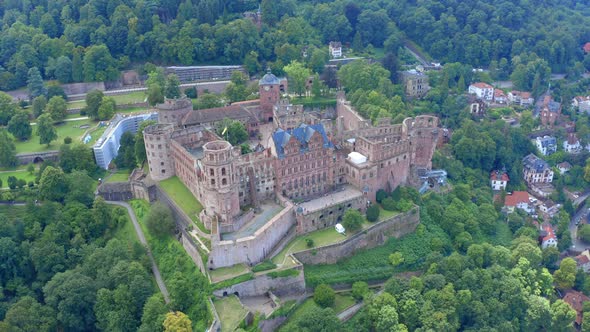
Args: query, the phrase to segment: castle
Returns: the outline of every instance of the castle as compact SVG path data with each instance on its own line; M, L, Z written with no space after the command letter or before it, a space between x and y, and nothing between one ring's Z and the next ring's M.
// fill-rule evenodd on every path
M343 93L338 96L336 109L331 111L308 111L280 97L287 83L269 72L259 81L259 99L206 110L193 110L189 99L166 100L164 104L157 106L159 113L158 124L145 128L144 136L150 175L156 182L176 175L205 207L199 217L211 234L195 229L199 236L211 240L211 248L207 264L210 269L244 263L252 265L267 259L294 236L334 225L342 220L345 210L353 208L362 211L373 201L379 189L391 190L400 185L420 185L419 176L431 168L431 160L438 138L438 118L431 116L408 118L401 124L391 124L390 119L381 119L375 126L359 116L345 99ZM252 137L262 138L253 152L242 155L240 150L215 134L210 128L226 117L243 123Z

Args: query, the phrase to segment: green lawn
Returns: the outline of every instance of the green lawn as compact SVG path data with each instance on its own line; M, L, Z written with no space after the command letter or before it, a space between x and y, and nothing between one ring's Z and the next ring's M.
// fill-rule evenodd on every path
M74 142L80 140L87 129L81 129L80 126L85 125L90 125L91 127L95 125L93 121L89 119L85 120L80 120L60 123L55 126L57 132L58 138L51 142L50 146L39 144L39 137L36 132L36 125L33 125L33 134L28 141L19 141L15 143L16 151L18 153L39 152L53 150L58 150L63 143L64 138L70 136Z
M213 302L218 314L221 321L221 332L232 332L236 330L248 312L241 304L238 298L234 295L229 296L221 299L214 299Z
M380 211L378 221L381 221L396 215L400 213L399 212L393 211L389 211L384 209L380 206L379 205Z
M208 231L198 217L203 208L201 204L184 184L180 180L177 176L175 176L160 182L161 187L191 219L199 228L202 231L208 233L211 231Z
M91 136L91 140L86 144L89 146L93 146L96 142L102 135L106 130L109 127L107 126L101 126L103 127L98 127L93 131L88 134Z
M127 169L121 169L107 178L106 182L124 182L128 181L129 175L131 174L131 170Z
M343 311L356 303L355 299L352 297L350 293L346 292L341 292L343 293L336 293L335 296L335 302L332 308L334 309L335 313L339 313Z
M34 181L36 177L34 173L32 174L31 174L25 170L17 170L13 171L10 171L0 172L0 179L2 182L2 188L8 188L8 177L13 176L14 176L18 179L23 179L28 182L30 181Z
M146 94L144 91L135 91L137 92L132 92L128 94L123 94L121 95L109 96L115 99L117 105L126 104L145 102ZM68 102L68 109L82 108L86 106L85 100L76 101Z
M246 273L250 272L250 269L244 264L238 264L228 267L220 268L213 270L209 271L209 275L212 283L216 283L225 280L233 278Z
M285 259L289 254L308 249L306 241L307 238L312 239L315 247L323 246L339 242L347 238L345 236L337 233L333 226L324 229L309 233L298 237L291 241L279 254L272 258L272 262L279 265L284 263L286 267L292 264L291 259Z

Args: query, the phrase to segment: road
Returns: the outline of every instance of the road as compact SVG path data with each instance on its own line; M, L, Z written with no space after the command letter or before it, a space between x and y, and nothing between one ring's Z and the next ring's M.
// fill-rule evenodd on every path
M107 203L120 206L126 208L130 216L134 226L135 230L140 241L145 247L149 258L152 264L152 270L159 288L163 295L164 299L167 304L170 302L169 293L161 276L160 272L152 254L143 232L139 224L136 216L133 210L129 204L124 202L112 201L107 201Z
M580 225L586 222L588 214L590 212L584 202L587 197L590 196L590 190L587 190L576 199L575 198L574 204L581 204L581 206L575 214L573 215L569 225L569 229L571 234L572 242L571 250L578 251L583 251L585 248L590 247L590 244L585 243L577 238L577 227L576 223L579 219Z

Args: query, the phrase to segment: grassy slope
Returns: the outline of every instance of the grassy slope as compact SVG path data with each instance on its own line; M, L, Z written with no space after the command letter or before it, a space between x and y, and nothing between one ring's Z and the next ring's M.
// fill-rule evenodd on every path
M215 299L214 302L215 307L219 315L221 322L221 332L233 332L240 324L247 313L247 310L243 308L238 299L235 295L233 295L219 299Z
M58 138L52 142L49 146L39 144L39 137L36 131L36 125L33 126L33 133L31 137L28 141L20 142L22 141L15 142L16 152L18 153L47 151L52 150L58 150L63 143L63 139L69 136L75 141L79 141L84 133L88 129L81 129L80 126L87 125L93 126L96 124L91 120L87 119L85 120L80 120L60 123L55 126L57 132Z
M175 176L160 182L162 188L191 219L202 231L209 233L204 226L198 217L203 208L201 204L194 196L186 186L182 183L178 177Z

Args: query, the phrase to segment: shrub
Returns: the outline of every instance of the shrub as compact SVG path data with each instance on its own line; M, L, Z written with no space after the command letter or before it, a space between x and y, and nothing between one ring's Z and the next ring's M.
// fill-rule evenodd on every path
M369 288L367 283L362 281L358 281L352 284L352 295L355 300L359 301L363 300L365 296L369 293Z
M306 245L309 249L310 248L314 247L314 243L313 239L309 238L307 238L305 239Z
M68 136L64 138L64 144L71 144L72 142L72 138Z
M269 270L276 268L276 264L269 260L263 261L265 262L260 263L252 268L252 272L258 272L262 271Z
M287 269L289 270L274 271L267 274L268 276L272 278L287 277L295 276L299 274L299 271L294 269Z
M248 273L226 280L225 280L215 284L212 284L212 291L225 288L237 284L254 279L254 274L252 273Z
M388 195L386 191L382 189L379 189L376 194L376 201L379 203L381 203L384 199L388 197Z
M348 209L350 210L347 210L344 216L342 224L345 228L347 230L352 231L350 232L355 231L361 228L362 226L363 221L363 217L358 210L352 209Z
M152 207L149 214L145 220L145 222L150 232L151 233L156 236L159 237L172 234L175 228L175 224L170 209L165 205L163 203L157 202Z
M395 211L396 209L396 202L390 197L387 198L382 201L382 205L383 209L390 211Z
M371 222L374 222L378 220L380 214L380 210L378 206L375 204L373 204L367 208L366 215L367 220Z
M316 303L322 307L329 307L333 305L335 300L335 293L333 289L329 286L325 284L319 284L315 289L313 298Z

